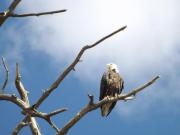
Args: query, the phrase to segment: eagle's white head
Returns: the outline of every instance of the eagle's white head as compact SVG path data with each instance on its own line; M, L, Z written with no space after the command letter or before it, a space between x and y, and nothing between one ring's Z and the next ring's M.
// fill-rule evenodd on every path
M119 73L118 69L116 64L112 63L110 63L106 65L106 70L109 71L113 71L117 73Z

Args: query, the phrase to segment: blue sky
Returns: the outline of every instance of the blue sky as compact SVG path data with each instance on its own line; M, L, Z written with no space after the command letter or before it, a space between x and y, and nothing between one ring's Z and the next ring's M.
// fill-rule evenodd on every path
M0 29L0 56L4 56L7 60L10 72L10 80L5 93L17 93L13 83L15 71L15 63L19 62L21 67L22 77L25 87L30 91L30 102L34 103L41 94L72 61L78 52L84 45L93 43L102 37L119 28L125 25L128 26L126 30L107 40L98 46L87 51L82 58L83 62L77 64L75 72L71 72L58 88L40 107L40 111L49 112L62 107L68 107L70 110L53 118L54 122L60 127L70 119L83 107L88 103L87 93L94 94L96 102L98 100L99 92L99 85L106 63L113 62L117 64L125 82L125 86L124 93L145 83L157 75L161 76L160 80L142 92L138 94L135 100L127 102L119 102L108 118L101 118L99 110L95 110L87 115L76 125L69 131L69 135L82 134L90 135L93 134L102 134L107 135L111 134L142 135L167 135L171 134L176 135L180 135L180 117L180 110L179 106L180 102L180 74L179 70L180 62L179 58L180 54L180 29L179 0L136 0L138 1L128 0L124 1L120 0L94 0L88 1L78 0L75 2L71 0L54 0L53 2L48 0L26 0L21 2L16 10L17 13L37 12L61 9L68 9L67 13L58 14L49 16L22 18L23 19L11 18L5 22ZM1 118L0 125L0 130L2 134L8 135L23 117L18 107L6 102L0 102L0 114ZM38 119L39 124L44 135L54 134L54 131L44 120ZM6 9L11 1L5 1L0 2L0 11ZM22 129L21 135L30 134L29 128ZM4 74L2 66L0 68L0 81L3 81Z

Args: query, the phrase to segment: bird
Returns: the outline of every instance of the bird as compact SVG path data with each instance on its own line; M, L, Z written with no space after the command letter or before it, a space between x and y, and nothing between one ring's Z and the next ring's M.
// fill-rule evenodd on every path
M119 71L116 64L112 63L110 63L106 65L106 69L103 75L102 76L100 86L100 92L99 101L104 100L102 99L107 98L114 97L121 93L124 87L124 81L121 76L120 77ZM112 110L115 106L117 101L114 102L105 104L100 107L101 111L101 115L104 117L105 116L107 117L111 112Z

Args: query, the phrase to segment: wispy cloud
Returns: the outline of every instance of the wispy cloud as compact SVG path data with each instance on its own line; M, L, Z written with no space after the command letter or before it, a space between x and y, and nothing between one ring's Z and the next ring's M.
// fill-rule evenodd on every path
M81 72L76 72L75 75L83 82L89 81L98 84L97 82L100 77L94 77L94 75L101 75L104 69L105 64L111 62L117 63L126 82L126 89L131 89L147 81L156 75L161 75L161 80L147 91L142 94L134 103L130 104L119 105L119 113L125 115L131 115L135 112L140 112L135 108L145 111L157 104L163 105L166 108L172 107L175 110L175 106L171 106L179 98L180 79L178 66L180 62L179 58L180 30L178 26L180 22L179 15L179 2L176 0L155 1L141 0L136 1L130 0L123 1L119 0L109 0L105 1L101 0L95 0L89 1L77 0L76 2L63 0L51 2L48 0L35 1L22 1L20 11L26 12L35 11L43 11L59 9L68 9L67 13L64 13L57 15L29 19L21 34L24 35L22 40L26 41L31 49L36 50L49 55L57 62L65 63L66 64L71 62L79 50L83 45L90 44L116 29L124 25L128 25L128 29L106 41L99 46L88 51L83 57L83 63L80 63L77 68Z

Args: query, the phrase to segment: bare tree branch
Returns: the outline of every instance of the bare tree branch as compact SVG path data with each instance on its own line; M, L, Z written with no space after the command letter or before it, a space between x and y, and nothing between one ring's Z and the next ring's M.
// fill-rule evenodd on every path
M14 129L12 133L12 135L18 135L21 129L26 126L28 125L27 118L26 116L24 119L23 117L23 121L22 119L20 123L19 121L19 123Z
M8 16L10 17L30 17L35 16L39 17L37 16L48 15L55 14L64 12L68 11L66 9L62 9L62 10L51 11L38 13L33 13L21 14L17 14L13 13Z
M26 116L29 117L29 123L31 131L33 135L41 135L40 127L39 127L37 122L35 118L30 116Z
M20 2L22 0L14 0L11 5L10 5L8 9L10 13L12 13Z
M23 83L21 81L21 74L20 76L19 66L17 62L16 65L16 72L15 85L19 93L21 98L26 104L26 106L29 106L26 108L30 107L30 105L28 97L28 93L27 91L24 87ZM38 125L35 118L28 115L29 121L28 120L31 130L31 131L33 135L41 135L41 133ZM26 110L28 109L23 109Z
M48 122L51 126L53 128L56 130L57 133L59 130L56 125L52 122L51 117L58 114L63 112L68 110L66 109L68 108L64 108L58 109L52 112L48 113L44 113L37 110L32 107L31 107L24 109L22 113L29 116L30 117L38 117L43 119Z
M0 100L4 100L9 101L15 104L21 108L23 110L27 110L27 109L29 106L29 104L28 104L22 100L17 97L18 96L7 94L0 94ZM36 119L30 116L27 116L27 117L29 121L26 121L30 124L31 130L33 135L41 135L39 128L36 121L34 120ZM16 129L19 129L24 128L22 127L22 123L19 123L17 127L19 127L14 130L15 134L16 133L20 131ZM19 128L20 127L22 128Z
M49 113L43 113L36 110L33 106L31 108L30 106L28 97L27 92L23 85L21 81L21 77L19 69L19 65L17 63L16 66L16 73L15 84L18 91L20 95L21 99L14 95L6 94L0 94L0 100L5 100L13 103L20 107L23 111L21 112L26 115L24 119L17 125L15 129L14 129L12 134L14 135L18 134L23 127L28 124L31 128L32 134L35 135L41 135L40 130L34 117L38 117L43 119L47 121L51 126L52 127L58 132L59 130L55 124L51 121L51 117L60 113L61 113L68 110L66 109L68 108L64 108L58 109Z
M46 120L45 118L45 120L51 125L51 127L55 129L57 133L59 130L59 128L52 122L51 117L58 114L68 110L67 108L62 108L57 110L56 110L45 115Z
M19 66L17 62L16 64L16 72L15 85L19 93L22 100L28 104L29 104L28 96L28 92L27 91L24 87L21 81L21 77L19 69Z
M9 101L15 104L21 108L21 109L25 109L27 107L26 103L17 97L18 96L7 94L0 94L0 100L4 100Z
M91 95L89 96L90 100L90 102L79 112L61 129L58 133L58 135L64 135L68 133L69 129L73 126L84 116L89 112L90 112L100 107L104 104L108 103L112 103L112 102L120 100L124 100L128 97L136 95L136 93L137 93L143 90L147 87L154 83L159 77L160 76L156 76L156 77L152 79L152 80L145 84L141 86L140 87L133 90L127 94L119 95L117 97L105 98L97 103L93 103L93 96Z
M5 88L7 84L9 77L9 70L8 70L6 62L5 63L5 59L6 58L2 57L2 61L4 68L6 72L6 76L2 87L1 89L3 94L5 89Z
M22 110L24 111L22 113L26 115L30 115L29 116L42 118L46 120L48 117L51 117L60 113L64 112L68 110L69 109L65 108L58 109L49 113L44 113L37 110L31 107L28 107Z
M49 96L51 92L57 88L62 81L68 74L70 71L74 70L76 65L80 60L81 57L86 50L96 46L105 40L120 32L121 31L122 31L128 26L124 26L119 29L111 33L97 41L95 43L91 45L87 45L82 48L78 54L75 59L64 71L50 87L45 91L34 105L35 108L38 108L45 99Z
M58 114L68 110L67 108L60 108L62 109L58 109L54 111L47 114L48 117L51 117Z
M0 100L4 100L9 101L15 104L20 107L23 111L23 115L24 113L26 116L23 121L20 122L13 131L12 135L17 135L23 127L29 124L33 129L33 132L38 132L36 128L34 128L34 126L32 126L32 122L33 121L31 117L38 117L43 119L47 121L51 126L52 127L56 130L57 133L59 130L55 124L51 121L51 117L58 114L63 112L68 110L66 109L68 108L64 108L58 109L49 113L43 113L33 109L33 108L28 105L23 101L16 96L15 95L5 94L0 94ZM38 135L35 133L33 133L33 135Z
M4 23L9 16L11 14L12 14L15 9L20 2L22 0L14 0L11 4L7 10L2 13L0 13L0 26Z

